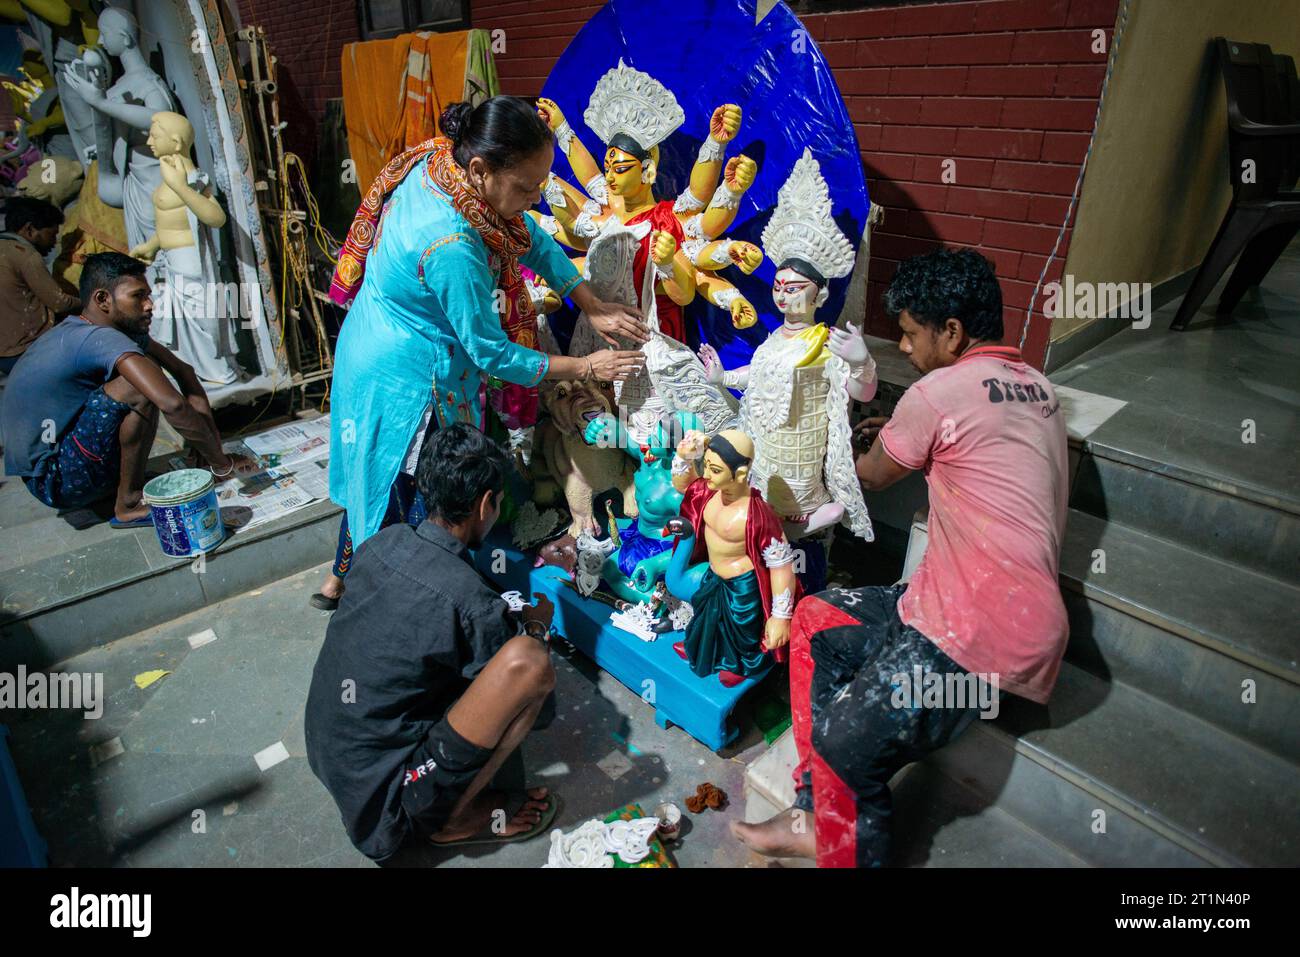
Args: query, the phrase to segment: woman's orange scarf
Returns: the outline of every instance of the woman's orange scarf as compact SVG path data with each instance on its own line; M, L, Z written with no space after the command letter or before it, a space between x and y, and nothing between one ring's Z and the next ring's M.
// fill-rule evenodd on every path
M387 164L366 193L341 250L330 288L331 299L340 305L349 305L363 283L366 260L373 246L384 201L419 161L426 160L432 181L449 197L454 207L480 235L489 250L489 263L500 268L498 285L506 305L500 320L509 340L527 348L537 349L536 313L522 276L518 258L531 247L531 236L522 215L504 220L470 185L464 170L454 161L451 140L439 136L399 155ZM507 384L492 396L492 403L509 429L531 424L536 420L537 389Z

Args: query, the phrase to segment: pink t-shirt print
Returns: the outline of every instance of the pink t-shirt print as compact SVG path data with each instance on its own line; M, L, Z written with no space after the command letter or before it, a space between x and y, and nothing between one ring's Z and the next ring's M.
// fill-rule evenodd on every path
M888 455L906 468L924 469L929 490L928 545L899 604L900 620L921 632L968 672L998 673L1001 688L1043 704L1054 686L1068 637L1068 622L1058 583L1059 552L1065 525L1068 489L1066 428L1060 405L1048 380L1025 363L1015 347L981 346L971 350L951 366L928 373L906 391L879 437Z

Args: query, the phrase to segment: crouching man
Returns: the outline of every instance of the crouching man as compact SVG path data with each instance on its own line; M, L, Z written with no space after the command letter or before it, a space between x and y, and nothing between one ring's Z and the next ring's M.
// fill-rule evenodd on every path
M226 455L205 391L189 365L149 336L153 305L143 263L117 252L88 255L80 279L81 309L35 340L9 373L3 412L6 474L22 477L31 493L53 508L76 508L113 496L114 527L151 525L149 508L142 501L145 468L161 414L197 452L218 479L259 468L251 459Z
M1017 348L999 345L1003 335L1001 295L991 265L974 251L939 251L901 263L884 301L903 332L900 347L923 376L906 391L884 428L868 419L859 436L873 442L857 460L857 474L867 491L885 488L915 470L924 470L929 492L928 546L907 586L829 589L798 604L791 629L791 702L798 755L796 806L761 824L731 824L734 835L765 855L815 857L820 867L882 866L890 861L891 778L900 768L955 739L976 717L996 717L1001 690L1044 704L1052 691L1066 645L1068 625L1057 576L1068 494L1066 431L1059 403L1048 381L1024 361Z
M305 735L309 764L337 803L349 837L361 852L382 863L412 838L443 845L519 840L544 832L555 816L558 800L541 786L513 796L489 790L488 783L537 722L556 682L548 648L552 605L525 606L519 614L474 571L468 551L478 548L497 519L510 463L499 446L468 424L460 423L431 432L419 454L415 478L430 516L417 527L398 522L370 538L356 551L347 589L330 623L315 667L306 706Z

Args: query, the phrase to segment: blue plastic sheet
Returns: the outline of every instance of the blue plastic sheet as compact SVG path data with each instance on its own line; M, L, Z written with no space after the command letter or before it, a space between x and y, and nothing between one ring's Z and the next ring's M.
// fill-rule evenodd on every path
M611 0L584 26L563 53L545 84L542 95L556 101L575 131L599 163L605 147L582 121L595 82L620 61L651 75L673 92L685 113L685 122L660 148L660 173L654 190L658 199L674 199L685 186L715 107L736 102L745 110L740 132L727 148L727 158L744 154L758 162L759 171L726 237L760 244L760 234L775 207L778 191L806 146L811 148L829 185L836 222L857 248L866 219L869 201L854 128L829 67L811 36L783 2L755 26L755 0ZM732 265L721 271L757 309L761 321L747 330L734 330L729 315L698 297L686 311L688 339L713 343L728 369L747 363L755 347L782 321L769 291L776 267L768 259L749 277ZM818 312L828 322L840 314L848 279L832 280L830 299ZM556 172L580 186L563 155L557 152Z

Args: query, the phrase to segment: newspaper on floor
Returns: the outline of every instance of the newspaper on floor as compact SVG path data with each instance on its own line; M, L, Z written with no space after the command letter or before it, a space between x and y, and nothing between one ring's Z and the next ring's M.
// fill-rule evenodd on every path
M263 470L250 475L237 476L217 483L216 490L223 521L232 532L239 532L281 517L328 496L329 415L307 421L295 422L223 443L223 447L229 455L244 455L256 459L264 466ZM185 467L183 462L175 458L172 463L176 468Z

